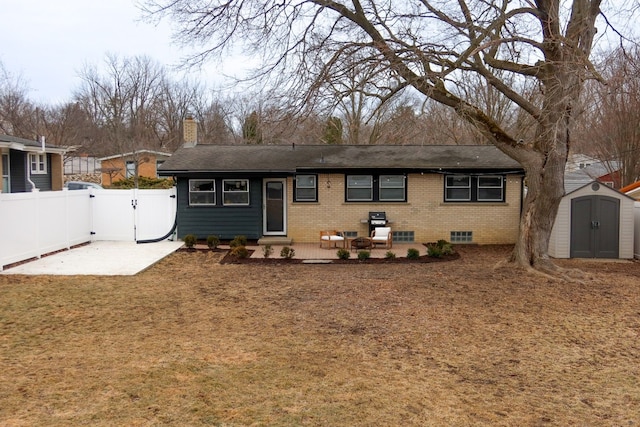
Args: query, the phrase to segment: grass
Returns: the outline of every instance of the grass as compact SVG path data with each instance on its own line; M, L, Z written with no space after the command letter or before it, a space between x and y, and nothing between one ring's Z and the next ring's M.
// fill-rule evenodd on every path
M636 425L639 403L640 263L606 264L565 261L565 266L582 268L587 276L583 284L553 282L490 266L496 255L471 248L456 262L407 265L219 265L220 252L178 252L137 276L0 276L0 425L98 425L340 426L473 425Z

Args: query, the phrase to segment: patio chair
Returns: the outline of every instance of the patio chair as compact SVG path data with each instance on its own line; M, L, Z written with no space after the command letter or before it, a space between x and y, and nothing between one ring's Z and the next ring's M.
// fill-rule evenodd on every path
M326 230L324 231L320 231L320 247L322 248L324 243L326 243L328 248L335 247L339 245L343 248L345 247L346 241L345 237L344 237L343 233L335 230Z
M374 248L379 244L384 244L387 249L392 248L392 232L390 227L377 227L373 229L371 234L371 238Z

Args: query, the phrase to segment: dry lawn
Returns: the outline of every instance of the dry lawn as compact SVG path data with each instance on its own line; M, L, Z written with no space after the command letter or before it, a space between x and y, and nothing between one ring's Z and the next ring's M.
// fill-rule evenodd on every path
M0 276L0 426L127 425L314 426L637 426L640 422L640 263L563 261L561 265L586 271L584 283L563 283L492 267L510 248L465 247L459 260L433 264L357 265L219 265L220 252L176 252L142 274L133 277L69 276Z

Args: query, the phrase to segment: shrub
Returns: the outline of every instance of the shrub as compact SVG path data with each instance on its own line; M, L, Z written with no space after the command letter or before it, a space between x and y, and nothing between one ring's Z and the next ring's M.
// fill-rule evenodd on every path
M396 254L395 253L391 251L387 251L385 254L385 259L391 260L396 258Z
M407 251L407 259L415 260L419 258L420 257L420 253L418 249L413 248L409 248Z
M247 248L244 246L240 245L232 248L230 253L234 256L240 258L248 258L249 256L249 252Z
M427 255L438 258L444 255L450 255L454 253L453 245L445 240L441 239L434 243L427 244Z
M272 255L273 251L273 249L271 245L269 244L262 246L263 256L264 258L268 258Z
M294 249L287 246L283 247L280 253L280 256L285 259L292 259L295 255L295 251Z
M346 249L342 248L337 251L337 255L338 259L341 259L346 260L350 258L350 252Z
M358 258L360 261L364 261L370 258L371 254L371 252L367 250L360 250L362 251L358 251Z
M185 246L190 249L194 247L197 242L197 236L193 234L187 234L189 235L185 235L183 239Z
M172 188L175 184L172 179L168 178L151 178L142 176L138 176L138 188L143 189L167 189ZM130 189L135 188L135 181L134 176L126 179L114 182L108 188L121 189Z
M436 244L430 244L428 245L427 246L427 255L431 257L438 258L439 258L443 255L443 251L441 247L440 247Z
M240 235L236 236L235 236L233 240L229 243L230 248L234 248L240 246L246 246L247 244L247 240L246 236Z
M218 238L219 237L214 235L211 235L207 236L207 246L211 249L216 249L220 242L220 239Z

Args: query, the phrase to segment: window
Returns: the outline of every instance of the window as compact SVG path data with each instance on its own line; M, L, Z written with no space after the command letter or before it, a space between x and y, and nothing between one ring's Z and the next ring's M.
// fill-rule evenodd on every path
M249 181L246 179L239 179L237 180L223 180L223 205L249 205Z
M478 187L477 198L478 201L502 201L503 197L503 180L501 176L479 176L477 183Z
M30 167L31 174L47 174L47 157L45 153L29 153L29 157Z
M373 175L347 175L347 201L373 201Z
M295 201L300 202L310 202L317 201L317 179L316 175L297 175L295 179Z
M216 205L215 186L215 180L197 180L193 179L189 181L189 205Z
M379 201L405 201L405 175L380 175L379 180Z
M466 175L447 175L445 178L445 201L450 202L504 202L504 177L497 175L476 176Z
M1 155L2 159L2 192L6 193L10 192L9 167L9 155L7 154L3 154Z
M406 201L406 177L403 175L346 175L346 201L350 202L367 201L379 201L383 202Z
M130 178L135 176L135 162L133 161L126 161L126 173L125 178Z
M450 201L471 201L471 186L470 184L471 180L471 176L455 175L451 175L446 177L445 190L445 200Z
M450 242L453 243L471 243L473 239L473 232L471 231L451 231L450 234Z

